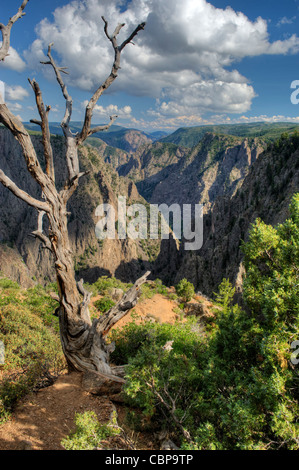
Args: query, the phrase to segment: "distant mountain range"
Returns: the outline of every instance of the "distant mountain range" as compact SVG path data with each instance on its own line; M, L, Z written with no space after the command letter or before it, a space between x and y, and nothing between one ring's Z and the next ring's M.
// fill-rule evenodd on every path
M207 132L221 134L250 138L261 137L264 141L269 142L273 141L278 138L279 138L282 133L286 132L292 134L295 130L299 131L299 126L292 123L279 122L275 123L260 122L258 123L238 124L230 125L216 125L181 128L177 130L173 133L163 138L158 139L162 142L170 142L174 144L191 148L201 140Z
M99 138L110 146L121 149L130 153L135 152L140 145L153 142L168 135L165 131L156 131L152 133L146 133L137 129L131 129L116 125L113 125L106 131L93 134L93 138ZM63 132L59 122L52 122L50 125L50 133L57 135L63 135ZM81 122L71 122L71 131L75 133L81 131L83 123ZM38 127L34 124L29 122L23 123L27 129L34 133L39 131ZM95 127L99 124L97 124L91 127Z
M191 148L198 144L203 138L206 133L222 134L246 138L250 138L261 137L264 141L269 143L280 137L282 133L286 132L290 134L299 129L299 125L284 122L274 123L261 122L255 123L227 125L209 125L193 127L179 128L175 132L170 134L164 131L145 132L137 129L124 127L117 125L112 125L108 130L94 134L93 138L99 139L112 147L118 148L129 153L133 153L142 145L158 141L172 143L179 146ZM50 125L50 133L57 135L64 135L59 122L52 122ZM71 124L71 129L74 133L81 131L83 123L78 121ZM27 129L34 133L38 133L39 129L36 125L26 121L24 124ZM95 123L94 127L99 125Z

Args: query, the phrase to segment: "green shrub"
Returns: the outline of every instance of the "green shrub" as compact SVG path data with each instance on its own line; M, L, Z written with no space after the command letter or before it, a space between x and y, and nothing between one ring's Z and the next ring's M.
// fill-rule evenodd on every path
M16 289L18 290L20 288L18 284L18 283L6 278L2 278L1 280L0 278L0 289Z
M104 313L108 311L111 307L115 305L115 301L114 303L110 298L106 297L103 298L98 300L94 302L94 305L97 309L99 311L102 313Z
M195 293L193 284L192 283L187 281L188 280L184 278L177 284L176 289L177 294L185 303L190 301Z
M156 293L166 296L168 295L168 289L163 283L160 279L156 279L155 282Z
M235 288L233 288L229 280L230 279L223 279L222 282L218 288L218 292L214 294L217 304L221 305L224 310L228 311L232 305L235 292Z
M58 332L58 319L52 315L57 303L52 300L44 288L39 286L32 289L24 290L6 283L7 288L0 288L0 340L5 344L5 364L1 366L3 377L0 387L0 421L6 419L12 409L19 399L33 389L50 383L64 370L66 366Z
M141 286L141 290L142 294L140 298L141 300L153 298L155 294L159 294L164 296L168 296L169 295L167 287L163 285L162 281L160 279L156 279L154 282L146 283L145 283Z
M105 295L109 294L109 290L111 290L111 288L119 288L123 290L124 291L128 290L133 285L130 283L124 283L114 277L102 276L95 283L90 286L88 284L88 289L90 288L95 295Z
M258 220L252 227L248 241L243 247L247 275L244 281L244 299L247 309L232 304L234 289L227 279L222 282L216 295L217 302L221 306L213 325L205 338L196 332L195 325L130 325L128 329L116 335L116 342L120 350L118 359L129 363L126 372L126 394L132 402L140 407L147 416L153 416L160 425L176 431L178 443L182 448L203 450L212 449L240 450L271 449L299 450L299 386L298 372L290 360L292 351L291 346L292 341L298 340L299 324L299 272L299 194L294 196L290 209L290 218L276 228L266 225Z
M188 423L193 426L193 419L191 409L196 406L201 385L199 365L205 348L204 339L196 330L195 320L191 319L186 324L178 323L174 325L164 324L154 324L150 322L140 325L132 323L126 326L123 330L114 332L114 339L116 343L116 349L112 356L113 361L116 357L116 363L129 363L126 369L126 380L125 392L129 401L141 408L145 416L149 417L154 416L156 423L162 423L165 418L164 413L169 411L158 397L162 397L164 401L170 405L173 398L176 402L176 414L178 421L182 420L184 425ZM170 423L170 427L176 428L176 424Z
M178 296L176 294L172 293L168 294L169 301L170 300L174 301L178 300Z
M115 416L111 423L101 425L99 422L95 413L91 411L86 412L81 414L77 413L75 417L76 430L69 436L61 442L61 443L66 450L93 450L97 448L101 448L101 442L106 439L117 435L120 433L120 429L117 425Z

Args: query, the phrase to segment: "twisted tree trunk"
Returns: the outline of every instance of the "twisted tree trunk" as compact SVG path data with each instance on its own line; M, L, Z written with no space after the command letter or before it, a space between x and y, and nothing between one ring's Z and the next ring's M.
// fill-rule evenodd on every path
M61 123L66 145L66 162L68 177L63 189L58 191L55 184L55 175L48 117L51 107L44 105L40 88L36 80L28 80L34 92L40 120L31 120L41 128L46 168L43 172L30 137L22 123L7 107L4 103L0 103L0 120L12 133L21 145L28 171L40 186L43 200L38 200L22 190L0 170L0 182L17 196L38 211L38 228L33 233L54 256L59 294L58 298L59 304L58 312L62 347L70 370L75 370L87 374L86 385L89 389L106 391L114 385L114 392L123 384L124 380L118 376L124 374L121 367L112 368L109 364L109 355L113 346L106 344L105 338L112 326L136 305L142 283L147 279L149 272L140 278L118 303L100 318L91 322L88 308L91 295L84 288L82 279L78 284L75 278L73 255L70 246L67 223L67 202L78 187L79 181L86 173L80 173L78 153L79 145L94 133L108 129L117 117L111 116L109 125L91 128L91 121L94 108L101 95L115 81L119 69L121 52L144 27L146 23L141 23L121 45L117 45L117 37L124 24L119 24L111 36L108 32L108 24L104 17L104 32L114 48L114 60L110 75L92 96L86 108L85 118L81 132L73 134L70 127L73 102L60 73L67 73L64 67L58 67L52 56L52 43L48 49L48 61L43 63L52 67L66 102L65 114ZM10 20L7 27L0 23L0 28L3 38L3 43L0 49L0 60L4 60L8 53L12 25L23 16L28 0L24 0L16 15ZM45 234L43 228L44 215L49 219L49 233Z

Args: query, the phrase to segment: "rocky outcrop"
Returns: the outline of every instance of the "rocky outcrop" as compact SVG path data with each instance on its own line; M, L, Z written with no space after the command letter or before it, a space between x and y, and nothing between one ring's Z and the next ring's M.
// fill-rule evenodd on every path
M121 149L110 146L99 138L93 137L87 138L87 143L97 149L97 153L103 158L105 162L111 164L115 169L127 163L130 158L130 154Z
M162 180L157 184L153 190L150 201L159 204L165 202L168 204L177 203L181 205L186 204L195 204L200 203L205 205L205 210L208 210L219 195L232 195L240 185L247 174L250 166L258 157L263 150L263 148L259 141L251 141L224 136L220 136L212 134L207 134L201 142L191 150L187 156L179 161L177 165L169 169L167 176L164 171ZM142 194L142 186L138 185L139 190Z
M187 155L188 149L169 143L156 142L153 144L144 145L137 150L127 163L121 166L117 169L120 175L124 176L128 176L135 181L143 181L148 179L161 172L161 170L179 162L181 158Z
M20 255L17 250L12 248L5 244L0 244L0 277L3 277L11 279L17 282L21 287L26 288L33 287L35 283L30 273L28 268L25 264L23 259Z
M118 174L128 176L134 180L141 195L150 203L159 204L165 203L169 205L176 203L181 205L203 203L207 212L218 196L223 194L230 195L234 194L247 174L249 168L258 158L265 147L265 143L259 139L246 139L230 136L207 133L199 144L195 145L191 150L171 143L157 143L139 149L126 164L118 168Z
M208 214L204 218L204 236L203 247L197 252L184 251L183 242L181 245L178 257L179 268L172 272L174 283L185 277L190 281L194 283L197 288L209 295L215 291L224 277L229 278L236 286L239 292L242 288L242 277L244 270L242 263L243 256L241 248L243 240L247 240L251 224L259 217L267 224L276 225L283 222L288 216L288 208L293 194L299 191L299 149L294 150L287 141L284 146L277 147L273 145L252 165L247 176L235 194L219 197Z
M101 139L105 141L109 145L116 148L121 149L129 153L133 153L141 146L153 142L153 138L141 131L132 129L125 129L115 132L111 132L105 133L105 132L101 134Z
M155 250L159 241L149 241L142 245L138 240L97 240L95 233L95 227L98 219L95 215L96 207L102 203L108 203L114 206L117 214L117 195L126 196L128 204L135 202L145 202L140 196L133 182L124 178L120 178L112 166L106 163L94 147L87 145L80 149L80 168L91 173L82 180L78 189L72 197L69 204L69 234L74 255L75 269L78 278L83 277L85 281L94 282L101 275L114 275L129 282L139 277L148 267L148 248L155 245ZM17 268L17 263L14 270L4 269L6 261L1 251L0 269L14 279L25 279L25 269L31 279L44 283L55 280L52 255L48 251L43 249L40 242L31 237L31 232L37 229L37 212L18 199L8 190L0 185L0 242L4 245L13 246L16 259L21 259L22 269ZM6 129L0 128L0 168L23 189L36 197L40 197L40 190L37 184L28 174L19 145ZM61 187L66 177L63 139L57 136L52 138L57 186ZM44 165L41 141L40 137L32 136L41 165Z

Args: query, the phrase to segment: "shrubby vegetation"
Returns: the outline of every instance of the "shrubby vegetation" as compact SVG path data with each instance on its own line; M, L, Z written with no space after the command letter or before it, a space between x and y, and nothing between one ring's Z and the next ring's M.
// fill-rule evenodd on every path
M297 129L291 134L293 135L290 135L286 132L282 133L280 137L274 142L273 146L274 147L270 146L276 153L281 153L282 151L286 151L289 156L296 151L299 147L299 133Z
M141 288L142 295L141 296L141 300L148 298L152 298L154 295L158 294L163 295L169 297L169 292L166 286L165 287L160 279L156 279L156 280L152 282L148 282L142 285Z
M0 423L6 420L17 401L26 394L35 388L50 384L65 368L65 362L60 343L58 320L53 314L57 305L49 295L49 291L56 289L52 284L46 289L39 286L26 290L20 289L18 284L6 279L0 279L0 340L5 344L5 364L0 367L1 380L0 387Z
M172 325L147 322L138 325L133 322L126 325L120 330L113 330L111 338L117 344L111 360L116 364L127 364L125 394L130 411L128 418L131 425L142 427L145 421L153 430L166 429L182 449L299 449L299 369L291 360L291 342L298 340L299 284L299 193L292 200L289 219L275 228L257 220L252 226L248 242L242 245L246 274L244 281L244 308L233 302L235 291L228 279L224 279L215 295L215 301L218 306L216 318L205 332L198 323L198 319L192 318ZM64 364L59 344L57 319L51 315L55 307L48 293L52 286L45 289L38 287L24 291L11 281L1 279L0 284L0 339L7 345L6 360L3 372L15 371L16 377L2 382L0 389L0 418L4 419L17 399L46 377L55 375ZM63 442L68 449L93 448L117 429L100 425L94 415L87 413L76 417L77 431ZM112 278L103 277L89 287L96 295L101 294L105 304L113 287L125 290L130 286ZM167 290L160 280L142 286L143 298L152 297L155 293L168 294ZM194 294L194 287L184 279L176 288L178 298L187 302ZM103 311L110 305L106 304L101 307Z
M185 278L181 280L176 287L176 292L179 297L186 303L190 301L195 293L193 284L185 279Z
M111 307L115 305L115 302L113 301L108 297L103 297L103 298L98 300L94 302L94 307L95 305L96 309L102 313L104 313L108 311Z
M76 430L65 439L61 443L66 450L92 450L101 448L102 441L106 440L106 439L120 434L121 430L117 425L116 419L114 418L111 423L101 425L95 413L91 411L86 412L81 414L77 413L75 417Z
M298 395L299 371L290 361L292 341L298 340L299 285L298 281L299 251L299 195L295 195L290 206L290 218L276 228L266 225L258 219L252 227L249 240L243 247L247 274L244 284L245 310L232 303L234 290L227 279L222 282L215 300L222 308L208 337L204 338L197 332L195 323L168 325L149 324L137 325L132 324L114 335L117 346L115 356L117 363L128 362L126 392L129 402L139 406L147 417L172 431L179 431L180 438L178 444L186 449L299 449Z
M92 295L109 295L110 290L115 288L122 289L124 292L134 285L130 283L125 283L119 280L114 277L102 276L96 282L91 285L87 283L85 283L86 288L94 294Z

